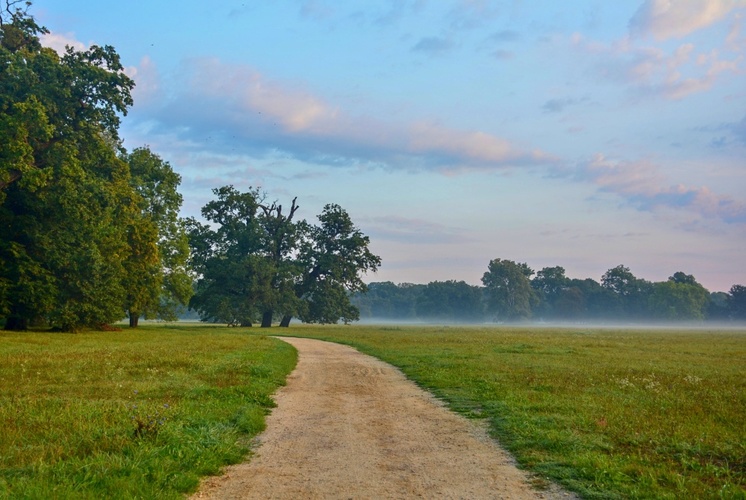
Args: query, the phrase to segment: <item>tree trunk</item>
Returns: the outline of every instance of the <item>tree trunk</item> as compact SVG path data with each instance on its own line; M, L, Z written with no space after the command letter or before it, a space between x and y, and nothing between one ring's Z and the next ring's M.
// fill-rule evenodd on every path
M139 313L134 312L130 311L129 314L129 324L130 328L137 328L139 323Z
M267 311L263 313L261 327L263 328L267 328L271 327L272 322L273 312L271 311Z
M28 321L24 318L17 316L7 316L5 324L4 329L10 331L23 331L27 330L28 326Z
M290 322L292 318L292 316L290 315L284 315L279 325L281 327L285 327L283 328L289 327Z

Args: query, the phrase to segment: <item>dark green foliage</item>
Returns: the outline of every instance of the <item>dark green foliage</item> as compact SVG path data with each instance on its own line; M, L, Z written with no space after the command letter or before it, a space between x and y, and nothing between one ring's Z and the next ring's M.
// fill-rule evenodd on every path
M485 276L499 285L492 288L473 287L462 282L431 282L426 285L386 282L370 283L367 295L356 294L352 300L365 319L393 320L462 322L480 319L479 311L487 311L487 320L512 321L532 317L537 320L554 321L597 321L630 322L711 320L716 321L738 321L746 319L746 288L735 284L728 293L720 292L710 293L690 275L678 271L666 281L653 283L637 278L624 266L618 266L608 271L603 278L605 285L591 279L573 279L566 277L564 268L558 266L542 268L530 282L533 294L527 293L524 278L530 277L530 267L498 259ZM508 313L521 296L528 299L528 316L525 299L520 313L508 318ZM521 285L513 293L509 287L511 276Z
M147 148L139 148L130 153L122 155L122 159L128 164L131 177L130 184L140 197L139 212L129 229L130 257L125 261L126 271L125 284L127 295L124 307L130 318L130 326L136 326L139 317L175 320L177 308L187 304L193 292L191 275L187 266L189 254L188 238L183 220L178 216L183 197L176 191L182 178L174 172L170 165Z
M710 294L703 286L696 282L693 276L679 272L664 282L653 284L649 300L650 315L660 319L671 320L704 320L707 314L710 301Z
M416 301L420 291L425 285L421 285L405 283L398 285L392 282L375 282L368 284L367 294L355 294L352 299L353 304L359 308L362 317L392 320L413 320L417 318L415 307Z
M483 275L482 282L485 286L487 297L487 309L498 321L510 321L530 318L532 312L532 306L537 300L529 280L533 272L525 263L517 263L509 260L495 259L489 263L487 272Z
M478 322L484 320L483 294L479 287L469 285L463 281L452 281L440 282L436 281L428 284L421 289L416 301L416 312L418 317L457 322Z
M738 320L746 320L746 286L740 285L733 285L730 290L727 305L728 303L728 312L731 318Z
M262 326L268 327L276 317L281 319L281 326L288 326L291 317L297 317L306 322L323 323L349 322L358 318L358 310L350 303L349 294L366 290L360 275L369 270L375 270L381 261L368 250L369 239L356 228L346 212L338 205L327 205L319 217L320 225L312 226L304 220L296 221L294 217L299 207L294 199L287 213L278 202L266 203L262 194L256 189L242 193L228 186L213 190L218 199L207 204L202 211L204 218L214 224L214 229L191 218L189 228L193 266L200 276L190 307L197 310L204 320L249 326L260 321Z
M6 316L5 329L25 329L33 322L70 330L94 327L120 319L126 309L135 321L141 315L175 318L175 306L188 300L192 281L186 269L188 249L185 232L177 216L182 199L176 190L180 179L167 164L144 147L127 155L119 145L118 130L121 117L132 103L131 91L135 83L125 74L118 55L110 45L79 51L69 48L63 56L39 44L39 35L47 32L22 10L16 9L20 2L7 2L0 26L0 226L3 236L0 245L0 315Z
M129 186L128 169L116 156L118 118L132 102L130 92L134 84L124 73L117 54L111 47L93 47L83 51L68 50L62 57L51 49L41 47L37 36L46 31L24 12L8 8L0 28L0 219L3 236L0 246L0 309L7 313L6 328L23 329L40 319L68 331L119 319L124 296L122 260L111 257L127 255L127 227L136 211L137 197Z

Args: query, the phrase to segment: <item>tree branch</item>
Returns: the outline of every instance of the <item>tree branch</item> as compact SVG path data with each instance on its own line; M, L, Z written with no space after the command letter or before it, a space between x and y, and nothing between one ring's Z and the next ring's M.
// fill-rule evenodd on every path
M0 181L0 190L4 189L14 182L18 181L22 176L22 175L21 171L17 170L11 170L9 179L5 181Z

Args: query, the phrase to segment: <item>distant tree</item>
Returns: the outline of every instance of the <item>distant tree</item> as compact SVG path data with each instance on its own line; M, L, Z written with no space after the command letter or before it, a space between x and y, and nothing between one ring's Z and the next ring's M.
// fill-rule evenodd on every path
M608 270L601 278L601 285L605 288L620 296L629 296L633 294L637 291L637 279L631 272L629 268L622 265L620 265Z
M211 201L202 208L202 216L215 226L203 224L193 219L188 219L187 225L191 250L191 264L199 276L189 307L199 312L202 319L250 327L277 300L277 292L272 286L278 272L267 254L271 252L258 219L259 204L261 196L258 190L251 190L242 194L231 186L212 190L218 199Z
M369 283L367 293L355 293L352 298L352 303L359 308L361 317L394 320L416 320L415 306L422 289L427 285L404 283L398 285L389 281L387 282L375 282Z
M472 286L463 281L452 280L443 282L437 281L428 283L422 290L417 299L416 306L417 318L422 319L468 322L481 321L483 317L482 288Z
M729 315L732 319L739 320L746 320L746 286L737 284L732 286L729 291L728 308Z
M692 285L699 285L694 276L686 274L680 271L675 273L670 277L669 276L668 281L679 284Z
M531 317L532 305L536 302L536 297L529 280L533 272L525 263L518 263L509 260L493 259L488 266L488 271L482 276L482 282L486 288L487 302L487 310L494 314L495 318L501 320L510 320L525 319Z
M605 288L597 281L590 278L584 279L570 279L569 288L576 288L581 292L580 296L575 296L579 299L582 295L582 313L578 316L591 319L600 320L609 317L609 311L617 298L614 293ZM576 309L581 306L574 306Z
M727 320L729 317L728 306L729 294L722 292L711 292L707 316L707 319L714 320Z
M139 212L128 233L130 245L132 251L125 263L127 274L125 279L126 297L125 309L128 313L130 326L136 328L140 317L173 320L177 319L177 310L187 304L193 292L192 277L188 268L189 244L184 222L179 216L183 196L177 190L181 179L171 166L148 148L142 147L121 156L130 168L130 184L140 196Z
M338 205L327 205L319 217L320 225L312 226L303 220L297 221L293 218L299 208L294 199L287 213L279 203L266 203L262 194L256 189L241 194L231 186L213 190L219 199L209 202L202 210L202 214L214 227L202 224L193 219L189 221L190 244L192 248L192 262L199 276L195 294L189 305L207 319L249 326L260 318L262 327L269 327L276 316L281 318L280 325L287 326L294 315L304 321L325 323L358 319L358 311L350 302L350 294L367 289L361 278L362 273L377 269L381 259L368 251L369 239L356 228L346 212Z
M572 286L561 289L558 291L552 305L552 317L559 319L579 319L586 315L587 311L586 298L580 287Z
M692 277L678 273L679 277L673 276L667 281L653 284L649 300L651 313L656 319L675 320L703 320L706 316L710 299L709 292Z
M537 313L545 317L562 316L569 311L558 311L557 303L567 288L570 281L565 275L565 269L559 265L555 267L546 267L537 272L535 277L531 281L531 285L537 293L539 299L539 303L537 307ZM572 300L568 301L571 297L566 295L563 305L567 307Z
M622 265L620 265L608 270L602 277L601 282L601 286L612 293L612 297L609 312L613 317L629 319L642 319L647 313L648 297L651 290L651 283L636 277L631 273L629 268Z

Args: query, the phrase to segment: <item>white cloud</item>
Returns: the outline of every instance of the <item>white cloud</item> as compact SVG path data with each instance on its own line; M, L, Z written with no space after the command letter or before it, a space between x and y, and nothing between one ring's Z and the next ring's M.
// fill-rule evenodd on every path
M651 36L659 40L664 40L672 38L681 38L701 29L705 28L723 19L734 10L746 6L746 1L742 0L646 0L639 8L629 22L630 32L634 35Z
M596 70L605 78L628 85L639 95L648 96L657 96L672 100L678 100L693 94L711 89L724 74L738 73L744 60L742 55L727 59L716 49L707 53L698 51L693 43L682 43L671 52L652 46L637 46L633 39L626 37L613 43L607 44L585 39L582 35L575 33L570 40L575 47L592 56Z
M154 62L148 56L144 56L141 60L138 66L130 66L125 68L125 73L137 83L133 92L133 98L136 105L146 105L153 100L162 97L160 74Z
M66 34L52 32L45 34L43 34L39 37L43 46L51 48L61 55L66 52L66 47L69 46L78 51L82 51L88 49L91 44L86 44L74 38L74 34L68 33Z

